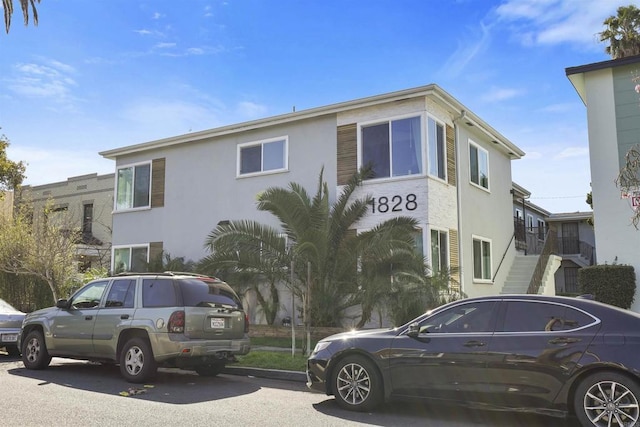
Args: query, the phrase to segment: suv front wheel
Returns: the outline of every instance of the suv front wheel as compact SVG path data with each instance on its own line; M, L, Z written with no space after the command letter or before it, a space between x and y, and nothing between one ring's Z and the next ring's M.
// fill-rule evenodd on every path
M157 371L157 367L150 344L145 338L135 337L128 340L124 346L120 356L120 369L121 373L126 380L133 383L142 383L155 376Z

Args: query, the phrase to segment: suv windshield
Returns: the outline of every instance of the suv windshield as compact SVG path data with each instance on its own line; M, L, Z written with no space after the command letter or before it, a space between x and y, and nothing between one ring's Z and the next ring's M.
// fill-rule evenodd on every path
M230 289L226 289L226 286L220 282L211 282L198 279L187 279L179 281L185 306L196 307L210 306L212 307L222 305L231 306L235 308L241 307L241 304L234 292Z

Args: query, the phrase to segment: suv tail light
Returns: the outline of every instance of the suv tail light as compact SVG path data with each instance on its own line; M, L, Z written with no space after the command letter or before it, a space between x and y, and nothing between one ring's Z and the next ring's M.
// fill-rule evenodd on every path
M249 332L249 326L250 324L249 319L247 314L245 313L244 317L245 321L244 326L244 332L247 333Z
M169 333L184 333L185 323L185 311L176 311L171 314L167 327Z

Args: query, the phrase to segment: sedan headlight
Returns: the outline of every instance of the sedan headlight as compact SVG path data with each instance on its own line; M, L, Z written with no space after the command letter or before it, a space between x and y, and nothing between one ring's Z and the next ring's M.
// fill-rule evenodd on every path
M313 351L313 353L317 353L327 348L331 343L331 341L321 341L317 343Z

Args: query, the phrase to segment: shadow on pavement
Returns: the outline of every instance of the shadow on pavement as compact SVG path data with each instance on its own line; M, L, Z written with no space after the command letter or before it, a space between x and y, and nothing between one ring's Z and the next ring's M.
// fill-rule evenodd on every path
M374 413L361 413L344 410L338 406L333 398L329 398L313 406L317 411L344 421L360 422L373 425L386 426L390 423L407 426L424 424L445 427L462 426L511 427L516 426L539 427L580 427L579 423L572 417L566 419L527 413L507 412L475 409L449 404L426 403L414 401L405 402L395 401L382 405ZM417 419L421 420L419 424L415 424Z
M118 366L55 358L47 369L41 370L27 370L18 359L14 358L10 361L17 363L15 367L11 367L6 371L10 374L34 379L39 381L39 386L46 387L52 384L87 391L112 395L120 395L125 392L130 394L126 398L180 405L220 400L253 393L259 390L260 386L245 382L234 381L232 377L224 375L211 378L201 377L194 373L183 371L164 369L160 369L155 379L145 384L135 384L129 383L122 378Z

